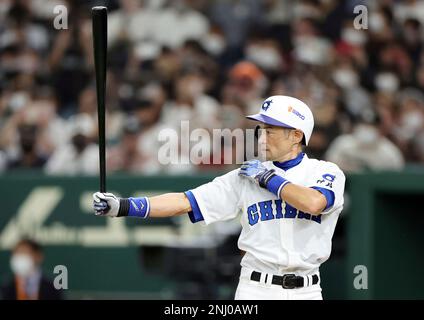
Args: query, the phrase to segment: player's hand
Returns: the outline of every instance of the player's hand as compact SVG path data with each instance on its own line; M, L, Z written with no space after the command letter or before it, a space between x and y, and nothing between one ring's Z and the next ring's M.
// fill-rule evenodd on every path
M118 216L119 209L120 203L119 199L114 195L111 193L105 193L97 192L93 194L93 208L95 212L96 215L109 216L114 217Z
M244 176L252 180L256 183L259 184L261 177L269 171L259 160L248 160L250 161L245 161L242 165L239 171L239 176Z
M290 183L284 176L276 174L274 169L267 169L260 161L256 160L251 160L243 163L239 171L239 176L244 176L252 180L256 183L261 187L273 193L280 198L281 196L281 191L283 187Z

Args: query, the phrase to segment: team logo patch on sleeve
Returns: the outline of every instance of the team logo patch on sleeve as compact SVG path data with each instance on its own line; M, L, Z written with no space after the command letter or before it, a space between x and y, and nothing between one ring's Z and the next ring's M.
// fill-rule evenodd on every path
M318 178L317 183L325 186L326 187L332 188L332 184L336 178L335 175L328 174L324 174L322 177L322 179L319 179Z

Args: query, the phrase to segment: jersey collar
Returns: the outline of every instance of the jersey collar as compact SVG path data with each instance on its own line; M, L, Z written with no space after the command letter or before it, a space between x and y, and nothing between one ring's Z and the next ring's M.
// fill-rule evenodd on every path
M299 153L297 157L293 159L287 161L281 162L274 161L273 164L277 167L281 169L286 170L290 169L298 165L303 159L305 155L306 154L302 152L300 153Z

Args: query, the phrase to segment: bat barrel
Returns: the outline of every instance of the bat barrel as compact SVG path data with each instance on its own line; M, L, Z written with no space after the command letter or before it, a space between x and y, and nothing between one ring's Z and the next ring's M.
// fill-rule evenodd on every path
M98 113L99 141L100 187L100 192L106 192L106 166L105 147L106 149L105 140L105 102L106 80L107 48L107 7L94 7L92 10L92 20L93 42L94 56L96 79Z

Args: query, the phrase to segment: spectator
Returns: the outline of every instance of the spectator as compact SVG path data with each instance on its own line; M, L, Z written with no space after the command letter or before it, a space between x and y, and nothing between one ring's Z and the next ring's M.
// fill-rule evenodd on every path
M70 126L70 132L71 140L57 149L50 158L45 167L45 172L50 175L94 175L99 173L99 159L98 146L91 141L95 131L94 123L88 114L80 114L74 118Z
M225 54L227 59L226 63L230 65L242 58L243 45L248 36L249 32L255 27L261 25L264 21L264 15L261 1L257 0L223 0L219 1L214 1L210 9L211 20L222 29L225 36L227 44L227 50Z
M219 126L217 122L219 105L215 99L206 94L207 76L199 72L188 72L180 76L175 82L175 89L176 97L175 102L164 108L162 121L167 125L174 128L180 128L181 121L190 120L193 129L196 128L218 128Z
M112 172L117 171L123 171L135 173L139 173L143 172L143 168L146 164L146 162L138 148L138 139L141 129L138 120L132 117L127 119L123 132L123 136L120 143L116 146L107 151L107 162L108 171Z
M8 18L10 27L2 32L0 38L0 46L16 45L20 45L23 47L41 52L44 52L48 46L48 34L46 28L42 25L32 22L33 14L31 6L29 1L22 1L16 0L9 9L9 13Z
M32 124L25 124L18 127L20 147L19 152L16 158L11 159L8 164L8 169L20 169L25 168L29 169L34 168L42 168L46 162L46 157L40 154L37 148L38 146L37 144L38 130L37 126Z
M145 41L154 40L155 22L157 19L157 13L145 5L146 0L138 1L140 0L120 0L121 10L118 10L111 13L108 18L108 42L112 47L118 42L129 42L133 44Z
M403 168L404 162L401 151L388 139L381 135L378 127L379 121L376 117L373 121L364 117L355 124L352 133L342 135L335 139L330 146L326 154L326 159L337 164L344 172L358 172L364 170L399 170Z
M392 129L392 133L395 140L403 152L407 160L411 162L415 160L412 149L413 139L422 132L424 125L424 95L420 91L413 89L404 89L398 96L398 108L397 115L398 113L397 121Z
M231 105L240 109L243 114L250 114L254 113L258 105L262 102L264 93L268 84L265 74L254 64L246 61L242 61L233 66L229 71L228 76L228 81L222 91L222 99L224 105Z
M422 1L418 0L405 0L407 1L397 2L395 4L396 6L394 12L396 12L396 17L400 23L401 22L402 22L409 18L413 18L420 19L421 23L424 23L424 4Z
M137 144L146 165L136 169L143 173L168 173L171 167L158 162L158 152L163 144L158 138L164 128L180 131L181 121L189 121L188 134L197 128L246 128L252 124L243 120L244 115L255 112L265 96L280 94L292 95L306 101L314 110L317 129L311 139L309 151L319 158L338 136L352 136L360 115L376 109L383 120L378 128L381 137L385 136L399 148L406 163L422 163L422 133L424 129L424 105L418 93L424 90L424 69L422 0L394 1L377 0L367 5L369 29L355 30L353 7L366 1L306 0L299 1L255 0L177 0L114 0L109 3L109 38L107 96L107 141L112 145L131 145L129 133L123 128L126 117L136 117L140 123ZM0 7L0 136L0 148L3 152L3 166L19 159L23 153L18 128L29 123L37 127L35 149L41 158L58 157L60 149L65 162L71 154L63 151L66 145L77 154L76 145L84 149L79 157L90 149L94 160L96 129L85 138L72 140L75 119L90 118L92 128L96 127L96 96L94 87L91 24L89 5L83 1L6 0ZM69 10L69 29L59 31L49 27L55 15L52 10L56 4L64 4ZM97 171L93 164L91 168L72 168L72 174ZM198 171L198 165L180 167L176 172ZM233 146L228 143L221 146L216 147L232 150ZM189 155L179 150L180 156L186 159Z
M168 7L164 8L157 16L157 19L154 23L154 39L163 46L174 48L178 48L184 44L188 40L201 40L208 34L209 28L209 21L205 16L192 8L192 4L187 0L175 0L169 1Z
M0 297L5 300L59 300L63 298L60 290L55 289L53 284L42 272L41 267L44 259L42 247L35 241L28 239L23 239L17 243L17 244L13 250L10 261L10 265L14 276L12 280L3 284Z
M293 52L297 60L303 63L313 65L326 65L330 62L331 54L330 55L331 45L330 41L321 35L317 26L317 21L310 18L303 18L294 22L293 35L292 34L294 48Z
M92 49L91 43L89 19L80 17L77 15L73 18L74 24L67 30L60 30L54 40L50 54L47 59L51 74L51 79L58 98L60 107L58 111L61 116L68 117L76 111L77 107L77 98L82 90L86 87L90 79L89 72L93 66Z

